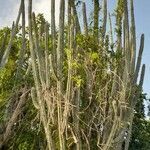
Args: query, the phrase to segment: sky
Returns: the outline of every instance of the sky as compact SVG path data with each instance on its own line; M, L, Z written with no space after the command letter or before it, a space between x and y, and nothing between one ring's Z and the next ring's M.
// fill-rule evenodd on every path
M145 80L143 88L145 93L147 93L149 98L150 98L150 16L149 18L150 10L149 8L150 4L150 0L134 0L135 4L135 17L136 21L137 41L137 49L139 49L140 36L143 32L145 35L145 45L143 57L143 63L147 64L146 65L146 71ZM0 28L4 27L5 26L11 26L12 23L16 18L17 13L19 8L20 2L20 0L0 0ZM49 22L50 20L50 0L33 0L33 12L34 10L36 14L39 13L43 13L45 17ZM113 10L114 6L115 8L116 0L108 0L108 4L109 10ZM56 0L56 21L58 24L59 10L59 1L61 0ZM92 7L92 6L90 2L92 0L85 0L88 8L88 12ZM27 0L26 0L26 4L27 2Z
M0 0L0 28L6 26L11 26L12 22L16 20L16 16L17 16L20 4L20 1L22 0ZM49 0L32 0L33 2L33 10L36 14L41 13L43 13L46 19L49 20L50 20L50 12L51 4L50 6L51 1ZM59 1L61 0L56 0L56 18L60 17L59 16ZM28 0L25 0L26 6L26 11L27 9L27 4ZM57 19L56 20L57 22Z

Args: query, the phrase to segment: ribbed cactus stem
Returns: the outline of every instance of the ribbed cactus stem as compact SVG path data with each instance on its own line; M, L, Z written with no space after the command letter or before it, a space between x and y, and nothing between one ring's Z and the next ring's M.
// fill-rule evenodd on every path
M116 22L117 36L117 52L121 52L121 55L123 53L122 50L122 26L123 12L120 13L121 8L122 10L121 6L122 8L121 2L122 4L122 0L118 0L117 5L117 7L116 12L117 10Z
M25 27L26 29L25 24L25 5L24 0L21 0L22 14L22 46L20 50L19 58L17 71L16 75L16 79L18 79L19 78L20 80L20 74L21 68L24 61L24 57L26 48L26 40L25 36L26 34Z
M22 60L21 65L23 62L23 58L25 53L26 45L26 41L25 36L26 34L25 27L26 29L25 25L26 21L25 23L25 4L24 0L21 0L22 6L22 49L20 53L20 60L22 57Z
M65 13L64 15L65 11L65 1L63 0L61 0L60 4L60 8L59 23L59 27L58 36L58 40L57 55L57 75L59 79L62 79L62 66L63 58L64 42L64 25Z
M72 18L71 13L72 9L71 8L71 2L72 4L71 0L68 0L68 11L67 9L68 13L67 16L68 14L68 30L67 28L68 32L67 35L68 33L68 38L67 41L68 39L67 45L69 50L70 46L70 32L71 20L71 16Z
M68 73L67 86L66 93L66 97L68 101L68 103L69 103L71 96L71 88L72 80L71 82L72 78L71 80L72 76L72 70L73 56L74 41L74 25L72 22L70 29L71 27L70 32L71 30L70 35L70 47L68 51L68 57L67 55L68 61Z
M63 59L64 43L64 27L65 11L65 0L61 0L60 2L60 6L59 23L58 39L57 56L57 74L59 81L57 83L57 103L58 119L58 126L59 140L60 150L64 150L66 149L65 146L65 139L63 133L63 116L61 100L62 102L63 85L63 81L62 83L63 75L63 71L62 73L63 65Z
M3 56L6 43L7 42L8 34L9 33L7 29L4 35L3 39L1 43L0 50L0 63Z
M50 67L49 64L50 66L49 61L49 57L48 59L49 55L49 46L48 48L49 42L49 31L48 24L46 21L45 26L45 68L46 72L45 70L46 78L45 76L46 80L46 85L48 89L50 86Z
M75 18L75 19L76 33L79 34L77 33L81 33L81 29L79 20L76 8L75 4L75 0L71 0L71 4L73 11L73 15Z
M82 87L76 87L75 95L74 100L75 103L73 104L77 107L75 107L73 112L74 126L75 132L77 137L76 148L77 150L81 150L82 148L81 136L80 131L79 116L80 118L79 114L80 116L79 112L80 114L80 103L81 95L80 91L81 93L80 88Z
M26 72L24 76L24 78L28 76L30 73L32 69L32 66L31 61L28 60L28 66Z
M57 60L56 51L56 32L55 17L55 0L51 0L51 27L52 41L52 60L54 65L54 69L56 69L56 58Z
M130 4L131 8L130 11L131 9L131 62L132 74L133 74L135 69L136 55L136 29L135 24L134 11L134 7L133 0L130 0Z
M125 43L124 47L125 61L125 65L127 66L125 66L127 70L127 73L130 73L130 65L131 51L129 45L129 25L128 10L128 1L126 0L124 0L124 45Z
M23 58L25 53L26 45L26 40L25 37L26 33L25 29L26 31L25 27L26 29L25 25L26 21L25 23L25 4L24 0L22 0L22 51L20 53L20 60L22 57L22 60L21 65L23 62Z
M53 65L54 67L52 60L52 55L50 53L49 57L49 61L50 67L51 76L55 81L59 82L59 80L54 70L54 69Z
M33 42L34 44L33 40L32 29L32 0L27 1L29 2L28 7L28 19L29 33L29 44L30 42L29 47L30 45L31 60L33 75L36 89L38 92L40 87L38 72L36 62L36 58L34 50L34 46Z
M36 94L36 91L34 87L32 87L31 92L31 96L33 104L36 109L39 109L40 106L39 105Z
M112 48L114 47L112 47L114 42L113 37L113 30L112 23L111 14L109 12L109 21L110 33L111 46Z
M71 9L72 3L71 5L72 1L70 0L68 0L68 15L67 13L68 17L68 26L72 25L71 24ZM70 35L69 34L69 36L70 36Z
M114 74L112 80L112 84L113 82L112 86L111 93L110 97L113 98L114 94L115 94L117 89L117 83L118 85L117 81L118 83L117 76L117 68L114 72Z
M137 62L134 76L134 80L133 83L135 84L136 83L138 78L139 72L141 65L142 57L144 46L144 34L141 35L140 46L138 55Z
M83 17L84 29L84 33L87 37L88 33L88 27L87 18L86 9L86 5L84 1L82 7Z
M98 42L99 32L98 33L99 25L99 13L100 5L99 7L100 3L99 5L99 0L94 0L94 28L93 26L94 32L94 36L97 42Z
M41 81L43 88L45 86L45 82L44 71L44 65L43 60L44 58L42 53L41 48L39 44L40 42L39 41L37 26L35 18L35 14L34 13L32 14L33 24L34 37L35 41L34 39L35 48L36 50L35 51L37 59L37 61L39 72L40 81Z
M103 19L102 32L102 39L104 39L106 31L107 19L107 0L103 0Z
M71 96L73 88L72 86L73 86L72 80L73 72L72 66L73 62L73 56L74 40L74 22L73 18L71 24L70 29L70 33L69 31L70 35L70 46L68 50L67 59L68 69L67 84L66 90L65 101L64 111L63 114L64 112L63 117L64 127L67 127L68 122L68 118L70 110L70 104L72 100L71 97L72 99L72 94Z
M145 72L145 67L146 69L145 64L143 64L140 77L139 86L141 90L144 82Z
M130 69L131 64L130 66L131 62L131 51L129 43L129 23L128 8L128 0L124 0L123 5L124 3L123 7L124 11L124 23L123 21L124 29L124 38L123 43L124 41L124 48L123 46L124 52L123 50L124 60L124 67L123 78L124 86L127 87L130 82L131 68Z

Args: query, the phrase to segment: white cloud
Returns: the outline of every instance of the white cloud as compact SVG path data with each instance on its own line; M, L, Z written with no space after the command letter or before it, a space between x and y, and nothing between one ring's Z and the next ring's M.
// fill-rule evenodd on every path
M18 0L15 0L15 3L13 0L10 0L6 1L1 1L0 4L1 5L0 10L0 27L9 26L11 26L13 21L14 21L17 15L17 10L18 12L19 8L20 3L19 5Z
M39 13L43 13L46 20L48 20L50 23L51 14L50 16L51 8L51 1L49 0L37 0L39 1L35 0L33 2L33 12L34 10L36 14ZM60 0L56 0L56 5L55 3L56 9L56 13L55 11L56 19L56 24L58 24L59 10L59 6Z
M9 26L11 26L13 21L15 21L17 17L20 3L20 0L7 0L9 1L4 1L2 2L1 0L0 5L3 6L1 10L0 8L0 27ZM50 23L51 13L50 15L51 11L51 0L33 0L33 10L36 14L41 13L43 13L46 20L48 20ZM60 0L56 0L56 24L58 24L59 12L59 6ZM27 16L28 0L25 0L26 4L26 18Z

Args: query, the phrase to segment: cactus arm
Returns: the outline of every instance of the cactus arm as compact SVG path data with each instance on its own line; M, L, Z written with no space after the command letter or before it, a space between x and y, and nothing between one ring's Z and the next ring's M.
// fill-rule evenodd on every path
M56 55L56 32L55 17L55 0L51 0L51 27L52 41L52 61L54 65L54 69L56 70L56 58L57 60Z
M45 68L46 72L45 70L46 78L45 76L46 80L46 85L48 89L50 86L50 71L49 62L48 58L49 60L48 56L49 54L48 50L49 36L48 38L49 34L48 24L46 21L45 26Z
M86 10L86 6L85 2L83 2L82 7L83 17L84 29L84 33L87 37L88 33L88 28L87 17Z
M33 12L32 16L33 24L34 37L35 41L34 40L35 48L35 52L37 57L37 61L39 72L40 81L41 81L43 88L45 85L45 80L44 73L44 69L43 56L41 48L39 44L39 41L37 26L35 18L35 14Z
M102 39L104 39L106 32L107 18L107 0L103 0L103 19L102 32Z
M63 120L62 103L61 105L63 90L63 80L62 82L63 76L63 71L62 73L63 65L63 58L64 42L64 27L65 11L65 0L61 0L60 2L60 6L59 23L58 39L57 56L57 74L59 81L57 81L57 103L58 119L58 126L59 140L60 150L62 150L66 149L65 146L65 139L63 133L63 123L62 125Z
M133 0L130 0L130 4L131 8L130 7L131 13L131 62L132 74L133 74L135 69L136 55L136 31L135 22L134 11L134 7Z
M10 52L13 42L14 39L17 31L18 24L20 20L20 18L22 11L22 2L21 2L18 14L15 25L13 22L12 29L11 36L7 47L5 51L1 61L0 64L0 68L3 68L5 65L7 63Z
M72 1L71 4L73 11L73 16L75 16L75 21L76 31L77 35L79 33L81 33L81 29L79 20L76 8L75 4L75 0L70 0Z
M138 56L137 61L135 72L134 79L134 84L136 84L138 78L139 72L141 65L142 57L144 46L144 34L142 34L141 37L140 45L139 52Z
M8 32L9 34L8 30L7 30L2 41L0 48L0 63L4 52L5 47L8 36Z
M33 74L36 90L38 91L40 87L39 79L38 74L38 72L36 62L36 58L34 50L33 38L32 31L32 0L27 1L29 2L28 9L28 19L29 33L29 44L30 42L29 47L30 45L31 60Z
M36 109L39 109L39 105L37 100L36 91L34 87L32 87L31 92L31 96L33 104Z
M125 43L124 48L125 52L124 50L125 58L125 65L127 72L127 74L130 73L130 63L131 53L129 45L129 20L128 16L129 18L128 13L128 1L126 0L124 0L124 45Z
M94 28L93 26L94 31L94 35L97 42L98 42L99 32L98 33L99 27L99 13L100 5L99 7L100 3L99 5L99 0L94 0Z
M20 73L21 69L24 59L25 52L26 48L26 44L25 33L26 35L25 31L26 33L25 28L25 5L24 0L21 0L22 7L21 5L22 9L22 45L19 56L18 66L16 75L16 79L18 79L18 76L20 79Z

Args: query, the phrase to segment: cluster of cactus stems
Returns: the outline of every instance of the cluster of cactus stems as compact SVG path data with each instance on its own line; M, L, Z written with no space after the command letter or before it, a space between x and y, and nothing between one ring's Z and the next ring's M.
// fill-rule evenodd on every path
M48 22L43 22L44 29L43 34L43 41L40 40L40 34L38 29L35 15L32 11L32 0L28 0L28 13L29 45L33 79L34 77L34 84L31 90L31 95L33 104L40 115L40 119L42 123L47 143L47 149L52 150L58 149L62 150L71 149L83 150L81 149L122 150L127 150L129 146L132 128L132 123L134 115L134 110L137 100L141 94L145 71L145 65L142 66L139 84L138 79L141 66L142 55L144 46L144 35L141 36L139 54L136 60L136 34L134 12L134 5L133 0L131 0L128 6L128 0L118 0L116 11L116 43L113 37L114 31L112 27L111 14L108 15L107 0L103 0L102 9L100 9L101 4L98 0L94 0L93 23L92 32L90 26L88 25L86 9L86 3L82 1L83 27L80 26L80 20L78 17L75 0L60 0L60 9L58 30L56 30L55 17L55 0L51 0L51 21L50 28ZM19 75L19 70L24 62L23 57L27 51L25 35L25 7L24 0L21 0L20 8L16 23L13 23L11 36L7 47L1 59L0 68L4 67L8 60L11 48L16 32L21 15L22 15L22 47L20 52L17 75ZM93 38L96 49L88 50L88 47L84 48L78 42L78 38L82 36L86 40ZM93 55L96 54L96 64L89 55L89 50ZM65 23L65 13L66 9L68 13L67 17L68 19L67 26ZM119 55L119 59L109 55ZM108 31L107 21L111 29ZM102 17L102 24L100 24L100 17ZM111 54L107 51L111 48ZM64 64L67 69L64 72ZM51 51L49 44L51 40ZM99 15L102 10L102 16ZM42 45L44 41L44 49ZM128 12L132 13L129 16ZM76 62L76 67L73 66ZM128 7L130 5L130 11Z

